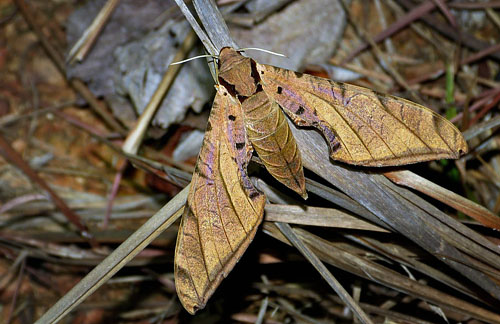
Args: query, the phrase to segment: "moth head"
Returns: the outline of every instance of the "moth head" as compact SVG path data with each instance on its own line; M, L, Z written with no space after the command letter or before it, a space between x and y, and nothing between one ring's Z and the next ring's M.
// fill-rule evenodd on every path
M225 86L233 96L240 98L241 100L254 94L257 89L259 80L255 78L255 74L251 68L256 64L252 59L242 56L238 51L228 47L225 47L220 51L218 69L218 79L219 83Z
M240 54L239 52L234 49L230 47L225 47L221 49L219 55L218 66L219 72L221 74L229 70L234 68L249 59Z

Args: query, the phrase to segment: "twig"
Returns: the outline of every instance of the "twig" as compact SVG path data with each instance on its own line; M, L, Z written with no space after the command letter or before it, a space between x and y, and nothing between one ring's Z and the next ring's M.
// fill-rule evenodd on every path
M460 36L455 29L448 25L442 23L437 18L427 15L420 17L426 24L446 37L456 41L462 40L462 45L463 45L473 50L480 51L491 46L489 43L479 40L472 34L463 32ZM406 0L399 0L399 3L403 6L408 10L413 10L414 6L413 2ZM496 60L500 60L500 53L496 52L488 54L488 56Z
M443 14L453 27L454 28L458 28L458 27L453 15L452 14L445 3L448 0L433 0L437 6Z
M52 323L56 323L82 302L117 272L148 245L152 241L181 216L189 189L188 185L145 223L105 259L89 273L54 305L39 319L35 322L39 324Z
M10 324L13 316L17 299L24 275L25 271L26 259L27 255L28 255L26 251L22 251L18 258L18 259L22 259L20 269L19 268L18 278L16 284L14 295L13 295L11 304L9 308L7 318L5 323Z
M80 230L82 236L88 238L91 244L95 244L86 226L81 221L78 215L73 212L66 204L47 184L23 159L11 146L4 138L1 134L0 137L0 154L4 156L8 161L22 170L28 177L32 181L36 183L49 194L53 203L65 216L73 224Z
M66 78L64 60L62 56L49 41L42 32L36 23L31 10L23 0L14 0L14 1L28 24L40 41L44 49L52 60L62 75ZM95 97L85 85L83 82L77 79L72 79L67 81L89 104L92 108L104 121L108 125L114 130L122 134L126 134L125 130L114 118L98 101Z
M123 174L126 169L128 165L128 160L121 159L118 166L108 198L104 219L102 224L102 228L105 229L107 228L112 211L113 204L118 192L118 191Z
M336 279L316 255L297 237L290 226L286 223L276 222L275 224L285 236L304 256L316 269L343 301L353 312L362 323L373 323L369 317L365 313L358 304L349 294Z
M373 38L360 26L355 21L351 19L351 23L354 28L359 35L366 41L370 44L374 54L378 61L381 67L389 73L399 85L409 92L415 101L419 102L421 104L425 105L425 103L418 95L415 90L412 89L397 70L394 68L389 60L385 59L388 57L380 49ZM341 3L344 5L344 10L348 13L347 16L352 17L349 11L349 9L346 3L342 1Z
M100 32L105 25L111 15L118 4L119 4L120 0L108 0L97 16L96 16L91 24L84 32L68 53L66 61L71 64L77 61L82 61L92 47L96 40Z
M209 53L213 55L217 55L218 53L217 49L214 46L206 34L193 16L190 11L185 4L183 0L175 0L181 11L190 24L200 40L201 40L204 46Z
M144 111L143 111L134 128L127 137L122 147L123 151L132 154L136 154L149 125L166 93L169 90L182 66L183 65L175 65L169 67L160 83L154 93ZM177 52L172 61L175 62L184 59L196 42L196 38L194 32L189 32L184 41L181 47Z
M433 1L427 1L419 5L421 6L416 7L404 16L399 19L383 31L378 34L372 38L375 43L377 43L393 35L398 32L403 28L417 19L429 12L435 9L436 5ZM350 61L357 55L364 50L368 48L370 44L367 42L365 42L360 45L345 58L342 63L346 63Z

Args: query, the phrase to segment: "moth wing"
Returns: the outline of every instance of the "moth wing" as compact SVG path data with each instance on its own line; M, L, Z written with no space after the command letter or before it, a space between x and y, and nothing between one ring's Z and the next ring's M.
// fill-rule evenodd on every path
M332 159L351 164L370 166L381 166L400 165L444 158L457 158L468 151L467 145L459 130L448 120L424 106L394 96L378 93L369 89L352 85L334 82L330 80L262 64L256 64L264 91L275 100L298 126L314 126L323 133L330 147L330 155Z
M246 137L241 108L227 92L223 86L219 86L213 105L203 143L192 180L190 190L178 234L175 255L175 280L177 293L186 310L192 314L203 307L222 280L232 269L252 240L263 217L265 196L256 190L250 181L246 169L253 150Z

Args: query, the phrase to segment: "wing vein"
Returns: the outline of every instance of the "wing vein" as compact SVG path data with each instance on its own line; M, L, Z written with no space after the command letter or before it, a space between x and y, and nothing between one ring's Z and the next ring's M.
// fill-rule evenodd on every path
M244 226L237 209L232 200L232 195L228 195L228 199L230 203L232 208L235 212L235 214L241 226L247 235L248 233ZM229 189L226 182L225 178L221 173L222 183L226 192L229 192ZM219 168L220 166L220 158L219 160ZM239 247L239 244L238 245Z
M231 252L235 252L233 248L225 227L224 224L222 217L222 212L220 208L219 191L218 193L217 186L215 187L216 193L216 197L218 213L218 216L221 222L222 227L226 238L231 249ZM219 151L219 159L218 165L219 171L221 170L220 159L220 148ZM221 179L224 184L224 178L222 173L220 172ZM228 197L229 196L230 196L228 191L224 190ZM221 266L222 266L222 261L220 260L220 256L218 255ZM223 189L226 189L225 185ZM218 252L217 248L216 249Z
M204 261L203 266L207 275L207 277L210 281L210 277L207 265L205 261L206 259L206 255L202 244L201 241L200 232L201 234L200 227L200 223L198 217L195 217L196 220L197 230L198 231L197 240L199 244L201 253L202 253ZM198 214L197 210L195 213L196 206L196 200L193 200L193 205L191 211L194 215L198 215ZM192 184L193 188L196 188L196 185L198 181L196 178L196 182ZM195 289L196 291L196 285L195 287L194 285ZM192 271L189 272L192 273Z
M334 105L332 105L327 101L322 98L313 92L311 92L307 90L302 90L314 96L325 103L337 112L338 116L340 116L341 120L351 129L352 129L354 133L366 150L372 159L374 159L372 153L363 140L356 130L355 131L342 114L336 109ZM351 110L349 110L349 111L364 123L368 124L364 121L356 114ZM369 124L368 126L369 128L373 130L376 135L380 138L380 135L375 132ZM382 138L381 139L387 147L389 147L388 146ZM395 156L393 152L389 149L394 156ZM346 108L348 111L347 107ZM341 137L340 135L339 138Z

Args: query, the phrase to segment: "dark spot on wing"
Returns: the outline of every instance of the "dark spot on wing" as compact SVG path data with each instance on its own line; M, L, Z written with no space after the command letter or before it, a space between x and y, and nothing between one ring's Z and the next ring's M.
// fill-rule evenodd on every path
M386 110L387 110L387 106L388 98L386 95L375 92L372 92L378 96L376 97L380 100L379 101Z
M237 97L240 102L241 103L242 103L247 99L249 98L246 96L242 96L238 95Z
M234 121L236 120L236 117L233 115L229 115L228 118L229 120Z
M301 106L299 106L299 107L295 113L298 115L302 115L304 113L305 109Z
M212 130L212 126L210 122L210 120L207 124L206 131L208 132Z
M231 84L225 80L221 77L219 75L219 83L224 86L233 97L236 97L237 93L235 86L232 84Z
M277 89L277 93L280 94L281 94L283 89L281 88L283 87L278 86Z
M296 77L299 78L303 77L304 74L299 72L293 71Z
M342 104L346 105L345 98L345 91L346 93L345 85L343 83L339 83L338 85L341 91L341 96Z
M196 174L202 178L206 179L210 179L207 175L200 170L198 166L196 166L194 172Z
M253 199L261 194L257 193L259 192L254 191L250 193L249 198L251 199Z
M239 142L237 143L236 144L236 149L240 150L244 148L245 146L245 142Z
M256 62L254 60L250 59L251 71L251 76L254 80L255 84L259 84L261 80L256 66Z

